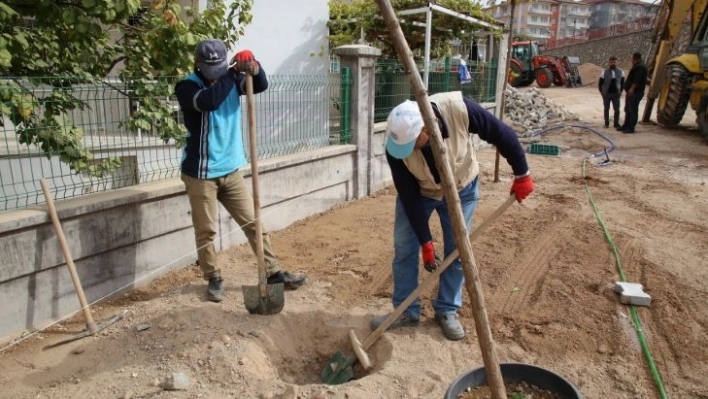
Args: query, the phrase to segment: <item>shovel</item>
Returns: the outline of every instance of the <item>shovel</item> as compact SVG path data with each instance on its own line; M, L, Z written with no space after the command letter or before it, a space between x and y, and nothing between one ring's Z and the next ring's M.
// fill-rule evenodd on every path
M245 307L250 314L270 315L280 313L284 306L284 284L282 283L268 285L266 273L263 244L263 232L260 214L260 205L257 160L256 131L255 104L253 89L253 76L246 72L246 86L248 106L248 116L252 182L254 207L254 220L256 231L256 253L258 265L258 286L242 286Z
M54 343L48 345L43 348L44 350L68 343L76 340L94 335L111 325L123 319L124 313L119 314L102 323L97 324L94 320L88 303L78 274L59 219L56 210L50 190L44 178L40 178L40 184L47 202L47 207L63 254L70 273L70 275L78 297L80 306L86 320L86 330L80 333Z
M349 336L355 355L338 352L329 359L321 374L321 381L327 384L336 385L348 382L354 378L354 373L352 367L358 359L364 370L369 370L372 364L366 352L380 337L388 328L408 307L418 296L422 292L437 280L444 270L458 258L460 252L456 249L444 259L441 265L412 292L387 318L362 344L355 335L354 330L350 330ZM470 237L471 242L477 239L486 229L497 218L516 201L516 197L513 193L509 198L490 215L478 228L473 231Z

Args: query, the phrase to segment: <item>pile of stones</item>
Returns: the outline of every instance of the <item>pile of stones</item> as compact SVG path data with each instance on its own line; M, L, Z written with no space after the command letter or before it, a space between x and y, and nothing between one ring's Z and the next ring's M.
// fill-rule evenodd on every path
M535 87L521 90L509 86L506 90L505 99L505 103L504 122L513 128L520 137L529 137L535 132L547 127L566 122L575 121L579 120L578 116L568 111L562 106L555 104L548 98L544 95L542 91Z

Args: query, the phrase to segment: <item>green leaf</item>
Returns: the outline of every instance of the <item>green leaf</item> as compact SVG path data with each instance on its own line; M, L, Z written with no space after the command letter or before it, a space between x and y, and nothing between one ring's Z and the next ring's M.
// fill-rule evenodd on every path
M26 38L28 34L24 33L19 33L14 36L15 41L19 43L23 49L29 47L29 44Z
M96 0L82 0L82 6L87 9L90 9L96 6Z
M8 19L11 17L19 15L9 6L1 2L0 3L0 18L3 19Z
M6 49L4 48L0 48L0 67L5 68L9 68L11 65L12 56L10 52Z
M64 9L62 12L62 18L64 22L68 25L70 25L74 24L76 20L76 16L73 10L69 9Z

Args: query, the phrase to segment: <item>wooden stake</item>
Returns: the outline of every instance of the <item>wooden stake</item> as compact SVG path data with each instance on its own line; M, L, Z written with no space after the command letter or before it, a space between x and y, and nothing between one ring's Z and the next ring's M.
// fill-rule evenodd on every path
M47 202L47 206L51 220L55 230L65 260L68 267L73 284L77 293L80 305L86 321L87 329L92 335L98 331L97 326L93 318L81 283L60 222L56 210L51 192L44 178L40 178L40 184Z
M432 146L437 167L441 177L444 194L450 213L455 241L461 258L465 279L466 288L471 299L476 330L483 358L489 386L495 399L506 399L506 393L492 337L484 302L479 274L467 233L466 226L459 196L452 176L452 172L445 155L446 149L425 88L416 65L411 51L404 37L399 23L389 0L377 0L378 6L385 20L396 50L405 67L405 72L412 88L426 127L430 135L430 142Z

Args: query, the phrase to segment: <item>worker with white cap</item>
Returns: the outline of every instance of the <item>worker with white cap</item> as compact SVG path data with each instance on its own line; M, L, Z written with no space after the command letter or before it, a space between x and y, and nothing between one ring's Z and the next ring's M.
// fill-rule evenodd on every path
M439 264L428 222L434 210L438 213L442 229L445 257L456 249L451 220L432 149L429 144L429 133L424 124L418 104L413 101L405 101L394 108L388 116L386 132L386 155L397 194L395 209L393 274L394 284L392 302L397 308L418 286L419 259L418 250L422 252L423 266L428 271L433 271ZM512 168L514 175L511 191L520 203L535 189L523 149L514 131L474 101L463 97L461 92L438 93L429 97L446 149L446 155L459 195L468 232L479 197L479 167L474 150L472 134L477 134L481 139L494 145ZM451 340L461 340L466 334L457 314L461 304L464 279L461 263L458 259L440 275L438 294L433 303L436 321L441 325L444 335ZM389 328L418 325L420 318L421 308L417 299ZM379 315L371 320L371 329L377 329L389 315Z

